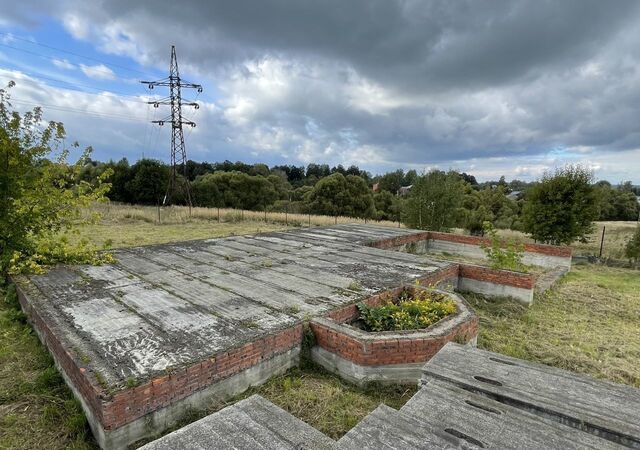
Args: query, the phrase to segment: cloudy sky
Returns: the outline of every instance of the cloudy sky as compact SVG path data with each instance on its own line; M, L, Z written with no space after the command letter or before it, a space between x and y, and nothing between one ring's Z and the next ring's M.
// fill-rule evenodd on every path
M167 76L171 44L176 44L182 78L203 84L204 92L185 95L201 104L200 110L184 112L199 125L186 133L188 157L208 161L235 160L303 165L312 162L361 166L375 173L398 169L454 168L474 174L482 180L499 178L535 179L546 169L574 162L591 167L599 179L640 181L640 1L607 2L600 0L529 1L317 0L158 1L0 0L0 84L16 80L12 95L17 110L43 104L47 118L65 121L69 138L94 147L97 159L151 157L168 160L170 130L147 123L169 113L145 104L152 93L138 82Z

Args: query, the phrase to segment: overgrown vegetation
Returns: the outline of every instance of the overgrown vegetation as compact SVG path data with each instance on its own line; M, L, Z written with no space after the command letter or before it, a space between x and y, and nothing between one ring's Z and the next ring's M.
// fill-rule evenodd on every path
M56 369L48 352L41 344L19 309L13 285L6 287L0 280L0 449L91 449L96 448L80 405L74 398Z
M67 236L81 219L81 209L88 207L91 203L102 200L109 187L105 180L111 173L107 170L90 182L80 180L81 172L91 153L91 148L87 148L75 164L68 164L69 149L64 146L65 131L63 125L57 122L43 123L41 108L37 107L22 115L11 109L10 95L7 89L0 89L0 277L9 272L40 271L45 266L59 262L82 262L97 263L110 257L106 254L97 254L93 245L87 239L75 240L72 245ZM14 87L14 83L10 82L8 88Z
M524 245L516 242L513 238L507 240L505 245L490 221L484 223L484 232L490 241L490 244L482 243L481 246L490 264L493 269L502 269L525 272L527 271L527 267L522 262L522 258L524 254Z
M478 343L481 348L516 357L640 388L640 332L640 277L636 270L611 268L593 265L577 265L557 286L543 295L537 295L532 306L525 306L516 301L507 299L488 299L479 295L464 293L465 297L480 316L479 338Z
M640 261L640 225L638 225L635 232L631 238L628 242L625 247L625 256L631 260L635 262Z
M417 287L415 288L406 288L395 298L390 295L383 299L381 304L377 306L370 306L365 303L358 303L357 305L360 315L360 319L363 323L363 328L368 331L374 331L412 330L426 328L447 316L456 312L456 303L449 296L433 291Z

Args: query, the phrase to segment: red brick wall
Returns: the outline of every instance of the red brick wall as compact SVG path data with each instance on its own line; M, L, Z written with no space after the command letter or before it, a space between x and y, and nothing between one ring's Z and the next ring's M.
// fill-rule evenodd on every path
M371 243L373 247L384 249L392 248L411 243L427 240L438 240L471 245L480 246L482 243L489 244L489 240L481 237L428 231L430 232L420 232L399 237L379 240ZM572 251L570 247L527 243L523 245L526 252L544 254L550 256L571 257Z
M533 289L535 285L537 277L533 274L501 270L497 270L480 266L460 264L459 267L459 277L482 281L527 289Z
M116 393L111 400L104 403L104 420L103 425L106 430L119 427L157 409L167 406L176 401L182 399L223 379L232 376L276 355L283 353L301 344L303 331L301 323L294 327L263 338L227 352L223 352L189 367L176 370L164 376L152 380L142 385Z
M23 310L28 317L33 326L39 333L41 339L63 369L65 373L82 396L95 416L102 422L103 418L101 404L106 395L92 374L83 367L79 367L76 363L79 359L77 355L72 354L56 337L49 325L28 302L22 290L16 285L18 294L18 298Z
M373 339L369 341L361 341L354 337L316 322L311 321L311 327L316 337L317 344L324 349L341 357L357 364L367 366L401 364L426 362L434 356L446 343L454 340L458 337L470 339L477 334L478 326L478 318L475 316L468 321L461 324L443 335L426 338L417 338L410 335L406 337L397 339Z
M480 246L483 243L490 244L490 239L479 237L437 232L429 232L429 239L446 241L467 244ZM573 254L571 248L566 246L557 246L527 243L523 245L526 252L545 254L551 256L569 257Z
M110 394L99 384L91 370L83 365L78 355L73 354L58 340L48 324L27 301L23 293L18 287L19 299L23 309L28 316L34 328L39 331L42 339L73 384L79 391L93 413L106 431L117 428L158 409L168 406L218 381L243 371L263 361L301 345L303 329L301 324L228 351L219 353L205 360L186 368L179 369L133 388L129 388Z

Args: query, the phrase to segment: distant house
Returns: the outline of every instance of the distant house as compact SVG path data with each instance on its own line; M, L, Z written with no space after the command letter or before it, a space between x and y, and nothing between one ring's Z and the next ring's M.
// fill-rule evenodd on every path
M505 196L511 200L516 201L522 197L523 193L522 191L513 191Z
M400 196L405 196L409 194L410 193L413 186L414 185L407 185L409 186L404 186L399 188L397 192L397 195Z
M380 191L379 183L374 183L372 189L373 192L376 193Z

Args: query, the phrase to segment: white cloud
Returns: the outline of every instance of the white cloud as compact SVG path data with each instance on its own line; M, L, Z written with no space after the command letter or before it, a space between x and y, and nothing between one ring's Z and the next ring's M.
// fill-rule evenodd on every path
M76 66L68 61L67 59L53 59L52 61L55 66L61 69L68 70L72 70L76 68Z
M92 66L80 64L80 68L85 75L90 78L100 80L112 80L116 79L116 75L110 68L103 64L94 65Z
M9 44L15 41L15 38L13 34L11 33L7 33L0 36L0 43L7 44Z
M72 13L68 13L63 16L62 21L64 26L74 38L79 39L86 39L90 34L90 29L89 22L83 18L76 14Z

